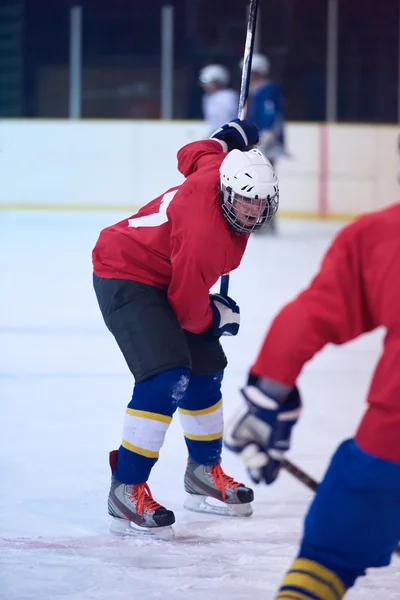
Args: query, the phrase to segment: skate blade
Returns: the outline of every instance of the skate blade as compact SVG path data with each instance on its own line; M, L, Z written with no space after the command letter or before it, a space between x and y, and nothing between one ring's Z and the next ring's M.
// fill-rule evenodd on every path
M125 519L117 518L112 518L110 526L110 533L118 536L127 537L131 537L162 540L167 541L173 539L174 533L171 526L159 527L144 527L136 525L136 524Z
M215 499L208 498L210 497L194 494L188 494L184 503L184 508L190 511L232 517L248 517L252 515L253 511L250 503L240 504L227 504ZM216 503L215 504L211 503L211 499Z

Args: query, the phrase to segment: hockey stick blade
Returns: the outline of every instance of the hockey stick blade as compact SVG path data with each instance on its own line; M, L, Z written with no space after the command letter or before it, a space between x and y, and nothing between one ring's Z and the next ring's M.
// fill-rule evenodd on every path
M286 470L290 474L312 491L317 491L319 485L317 481L297 466L287 459L283 459L281 467ZM395 554L400 557L400 543L394 551L394 555Z

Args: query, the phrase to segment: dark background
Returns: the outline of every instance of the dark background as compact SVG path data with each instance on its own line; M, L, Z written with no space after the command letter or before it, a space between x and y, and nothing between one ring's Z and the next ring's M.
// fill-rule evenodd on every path
M242 56L246 31L247 2L242 0L90 0L0 0L0 117L68 117L69 10L75 3L83 7L83 118L158 118L160 113L160 38L161 6L167 3L173 5L175 33L174 118L201 118L201 91L197 83L198 69L211 62L221 62L231 69L233 86L239 88L240 76L238 64ZM339 122L397 123L398 64L400 0L339 0L338 113ZM327 0L260 0L260 50L271 58L274 77L284 88L287 117L293 121L320 121L325 119L325 108Z

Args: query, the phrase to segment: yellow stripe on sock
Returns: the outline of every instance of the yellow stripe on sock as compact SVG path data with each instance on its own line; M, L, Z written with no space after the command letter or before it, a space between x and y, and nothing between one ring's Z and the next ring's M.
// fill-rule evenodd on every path
M296 592L297 594L297 589L311 593L322 600L339 600L340 597L336 593L325 581L319 581L315 579L310 575L296 572L290 572L285 577L281 585L282 588L286 588L286 586L296 588ZM286 590L283 591L292 592L292 589ZM310 595L305 597L310 598Z
M311 600L310 596L303 594L299 592L289 591L282 591L284 592L279 592L277 596L276 595L275 600ZM324 600L326 599L322 599L320 600Z
M187 438L196 441L209 441L216 440L222 438L222 432L220 432L213 434L208 434L200 435L190 434L185 432L184 435Z
M149 419L170 424L172 420L172 417L171 417L157 413L127 408L126 413L132 416Z
M323 600L341 600L347 590L338 576L332 571L318 563L310 560L300 558L295 560L282 582L280 590L276 599L283 600L284 597L291 598L309 599L311 594ZM297 588L295 590L289 588Z
M159 456L159 452L157 452L138 447L130 443L123 439L121 443L122 446L126 449L132 452L139 454L148 458L153 458L157 459Z
M209 414L216 411L217 410L222 406L222 397L217 403L207 408L199 410L189 410L181 408L178 409L179 413L190 416L197 416Z
M331 584L335 590L339 598L343 597L346 591L346 588L340 578L336 574L336 573L317 562L306 559L299 558L294 561L291 567L291 571L297 570L309 572L317 577L326 581Z
M299 592L289 591L282 591L284 592L279 592L277 596L276 595L275 600L310 600L310 596L303 594ZM326 599L322 599L320 600L324 600Z

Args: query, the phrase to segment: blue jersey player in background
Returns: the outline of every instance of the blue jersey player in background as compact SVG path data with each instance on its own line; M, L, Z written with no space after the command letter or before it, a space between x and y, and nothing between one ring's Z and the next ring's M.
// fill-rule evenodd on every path
M260 137L259 148L268 159L274 167L276 162L279 157L285 154L284 135L284 113L282 93L279 86L274 81L269 78L270 68L270 62L268 58L261 54L255 53L252 58L251 74L248 105L247 118L256 124L258 128ZM267 230L272 233L276 233L276 224L274 219Z

